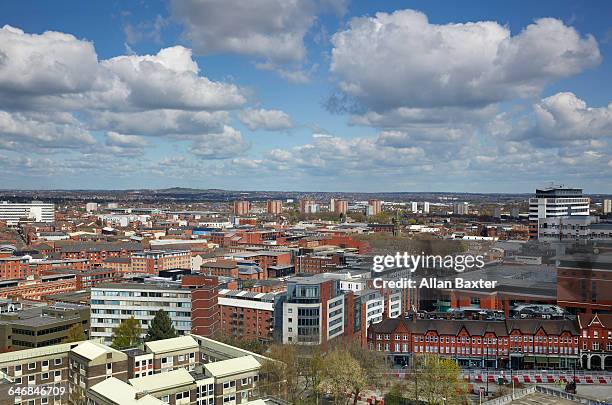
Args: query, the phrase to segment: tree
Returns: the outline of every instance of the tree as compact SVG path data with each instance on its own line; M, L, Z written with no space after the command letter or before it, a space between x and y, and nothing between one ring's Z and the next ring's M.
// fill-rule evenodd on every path
M295 345L273 345L267 354L268 360L265 360L262 365L262 373L265 377L266 381L262 389L265 394L280 396L292 403L296 403L306 388L300 382L301 367L298 353Z
M86 334L85 336L84 330L81 323L75 323L68 331L67 336L64 340L64 343L69 343L82 341L87 339Z
M342 349L335 349L325 357L324 366L324 377L321 383L322 388L334 396L334 403L337 404L342 400L346 401L346 393L360 392L363 387L367 384L367 375L356 359L352 356L348 350Z
M156 314L150 324L148 330L147 334L145 338L146 341L153 341L160 340L177 337L177 333L167 312L162 309L160 309Z
M129 318L121 321L120 325L113 330L112 343L112 347L116 349L124 349L134 347L141 343L140 335L143 333L139 322L133 316Z
M465 403L467 390L464 382L461 378L460 369L456 362L450 359L445 359L435 355L422 355L414 358L414 371L412 377L414 384L410 384L415 390L413 398L424 401L429 404L440 405L446 405L461 404Z
M381 388L384 384L384 378L386 367L384 354L364 348L357 343L353 343L348 346L348 352L358 363L361 369L360 373L362 373L366 376L364 380L357 379L353 381L352 392L351 392L354 397L353 405L356 405L358 396L366 389L370 389ZM358 385L357 382L363 382L363 385Z

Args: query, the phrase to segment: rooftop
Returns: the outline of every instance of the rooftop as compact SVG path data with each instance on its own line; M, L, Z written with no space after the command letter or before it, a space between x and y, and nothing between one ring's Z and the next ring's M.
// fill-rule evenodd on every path
M148 391L149 392L159 391L176 387L180 387L194 382L193 376L184 368L180 368L175 370L167 372L155 374L138 378L130 379L129 383L140 392Z
M96 394L117 404L126 405L164 405L164 402L150 395L146 395L138 399L137 398L138 390L134 387L114 377L106 379L90 388Z
M145 343L146 348L150 351L154 353L162 353L193 348L195 349L199 347L195 339L190 336L181 336L179 337L173 338L149 342Z
M206 369L207 373L216 378L221 378L235 374L240 373L258 370L261 366L259 362L252 356L248 355L248 356L239 357L212 363L205 364L204 367Z

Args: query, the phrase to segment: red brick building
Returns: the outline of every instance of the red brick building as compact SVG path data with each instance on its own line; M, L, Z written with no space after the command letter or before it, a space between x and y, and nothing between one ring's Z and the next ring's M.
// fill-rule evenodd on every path
M216 335L220 329L220 317L218 301L219 283L218 278L213 276L197 275L184 275L181 280L181 287L191 289L191 332L200 336L211 337Z
M573 313L612 313L612 254L589 255L575 254L562 257L557 268L557 297L558 305Z
M371 350L383 351L398 364L408 364L413 355L430 353L454 359L462 366L503 368L511 366L515 369L527 368L570 369L579 363L579 333L576 323L570 320L541 320L533 319L500 321L458 320L419 320L413 321L403 318L383 320L379 323L371 325L368 331L368 345Z
M580 314L578 317L579 326L581 330L580 346L582 367L586 369L599 370L612 370L612 314Z
M255 340L266 342L272 341L274 337L274 314L275 306L280 297L280 293L258 293L246 291L224 289L219 292L219 301L221 324L221 331L223 336L230 336L248 341Z
M282 201L280 200L271 200L267 201L267 213L273 215L278 215L282 213Z
M28 279L5 280L0 282L0 298L17 297L34 300L41 300L48 295L73 291L77 290L77 283L75 274L57 274L41 276L36 278Z
M250 203L247 201L235 201L233 204L233 211L234 215L239 216L246 215L249 213L250 209Z

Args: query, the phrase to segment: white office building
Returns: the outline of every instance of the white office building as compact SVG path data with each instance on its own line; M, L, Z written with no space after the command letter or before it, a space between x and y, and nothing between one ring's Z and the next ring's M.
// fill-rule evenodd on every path
M529 209L530 237L537 238L540 227L539 225L540 221L549 218L554 218L584 216L588 216L590 208L590 198L583 196L582 189L576 188L569 188L562 186L552 186L552 187L536 190L536 196L529 199Z
M20 219L24 219L35 222L54 222L54 213L55 209L54 204L37 201L33 201L30 203L10 203L6 201L2 201L0 204L0 220L6 221L8 225L17 225Z
M142 338L146 335L149 325L157 312L161 309L167 312L177 332L181 335L191 333L191 293L189 289L181 288L178 283L160 282L158 283L107 283L101 284L91 289L91 318L90 332L91 338L103 338L106 343L111 343L112 339L113 329L118 326L122 320L133 317L140 322L142 329Z

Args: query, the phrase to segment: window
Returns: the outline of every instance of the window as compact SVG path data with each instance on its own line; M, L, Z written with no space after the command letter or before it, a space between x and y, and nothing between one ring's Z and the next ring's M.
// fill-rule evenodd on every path
M42 360L42 367L47 367L49 366L49 362L48 360L44 360L43 362Z
M15 370L16 372L20 372L22 370L22 366L20 365L15 365Z
M28 366L28 370L34 370L36 368L36 364L34 361L33 363L29 363Z
M184 391L186 392L177 393L175 397L177 399L175 400L180 400L184 398L186 399L190 398L190 394L189 391Z
M43 373L41 377L42 380L47 380L49 377L49 373Z
M167 396L163 396L161 399L161 401L165 402L165 403L169 404L170 401L169 396L170 395L165 395Z
M35 375L31 375L29 376L28 377L28 384L32 384L35 383L36 377Z
M61 377L61 372L60 370L56 370L55 372L54 370L54 376L57 377Z
M185 360L185 356L183 355L179 355L178 357L178 361L183 361Z

